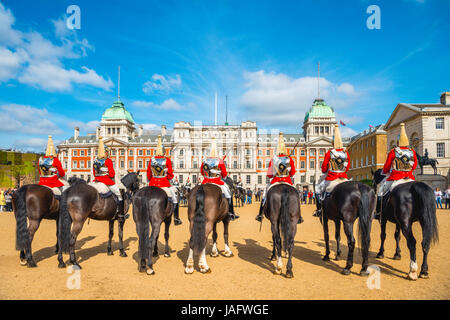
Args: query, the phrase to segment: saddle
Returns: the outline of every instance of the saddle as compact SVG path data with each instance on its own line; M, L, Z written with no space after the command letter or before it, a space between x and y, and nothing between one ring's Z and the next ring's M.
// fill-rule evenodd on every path
M101 198L107 198L111 196L113 196L116 198L117 198L113 193L104 183L100 182L91 182L87 184L95 188L99 194Z

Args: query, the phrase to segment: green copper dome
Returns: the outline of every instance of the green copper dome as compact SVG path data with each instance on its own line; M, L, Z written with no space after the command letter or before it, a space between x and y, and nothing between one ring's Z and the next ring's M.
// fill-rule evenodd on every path
M315 118L317 117L322 118L326 117L333 118L335 117L335 114L333 108L325 104L324 100L319 98L314 101L314 102L312 106L305 116L304 121L305 122L310 118Z
M102 116L102 120L113 119L122 119L127 120L134 124L135 123L133 117L130 112L125 109L123 102L119 101L117 101L113 103L113 105L109 108L107 108L104 112Z

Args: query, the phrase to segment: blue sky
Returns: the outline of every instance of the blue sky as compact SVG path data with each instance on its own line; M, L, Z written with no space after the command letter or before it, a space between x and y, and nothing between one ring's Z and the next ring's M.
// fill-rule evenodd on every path
M385 122L398 102L422 102L437 103L441 92L450 90L450 44L448 37L450 26L450 1L412 0L386 1L239 1L231 0L209 1L31 1L0 0L0 108L3 120L0 129L0 146L44 151L47 135L52 134L57 142L72 136L74 125L80 126L82 135L93 131L103 112L117 98L117 67L121 65L121 99L138 123L149 129L165 124L170 128L175 121L201 121L207 125L214 122L214 91L219 95L219 123L225 122L225 95L228 95L228 121L233 124L247 119L256 121L260 129L280 128L287 132L300 133L304 116L317 94L317 62L321 67L320 96L336 110L337 118L348 125L342 129L343 135L351 135L373 125ZM67 6L77 4L81 11L81 30L69 30L65 24ZM381 11L381 30L367 29L367 6L377 4Z

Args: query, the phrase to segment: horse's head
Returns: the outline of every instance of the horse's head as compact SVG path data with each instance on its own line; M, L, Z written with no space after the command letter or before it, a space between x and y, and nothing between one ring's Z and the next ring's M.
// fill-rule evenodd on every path
M134 193L139 190L140 185L139 176L139 171L136 172L131 172L124 176L121 180L122 184L126 187L127 191L132 191L130 192Z
M376 188L379 183L385 178L385 175L383 173L381 168L375 171L371 170L373 177L373 184L375 188Z
M222 180L224 180L224 181L228 186L231 192L231 193L235 193L236 187L234 182L233 179L232 179L228 176Z
M78 184L86 184L86 181L84 179L78 178L74 176L68 179L68 181L69 185L72 186Z

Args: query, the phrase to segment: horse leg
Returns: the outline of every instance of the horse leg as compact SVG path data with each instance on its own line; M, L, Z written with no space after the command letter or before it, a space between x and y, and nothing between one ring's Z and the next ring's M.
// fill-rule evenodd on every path
M206 256L206 245L208 237L208 236L211 232L213 228L213 224L206 222L205 229L205 241L204 246L199 259L199 264L200 272L205 273L209 273L212 271L211 270L207 263Z
M59 252L59 244L58 240L59 228L59 216L56 220L56 236L57 240L55 248L55 254Z
M110 220L109 223L109 237L108 241L107 254L109 255L113 255L112 246L112 240L114 233L114 220Z
M25 252L25 250L21 250L20 253L20 264L24 266L25 265L27 264Z
M272 255L270 259L271 261L275 261L276 259L276 244L275 237L276 236L272 235L272 240L273 246Z
M75 250L75 246L77 238L82 229L84 222L82 221L73 221L69 246L70 261L72 265L81 269L81 266L77 263L76 259Z
M157 246L157 240L160 230L161 222L157 222L156 225L152 225L152 230L149 245L148 257L148 261L147 266L148 264L147 274L150 275L154 275L155 273L153 269L153 263L152 258L155 257L154 251L154 247ZM156 257L157 255L157 249L156 251Z
M233 254L230 248L229 249L229 244L228 239L229 235L228 228L229 224L229 220L228 218L223 221L224 227L224 236L225 248L224 255L227 257L232 257L233 255Z
M351 269L353 265L353 257L355 245L355 239L353 233L353 223L351 222L344 222L344 231L347 237L348 249L347 263L345 268L343 269L342 274L345 275L349 275Z
M294 240L297 229L297 224L298 218L297 221L292 221L288 222L291 223L291 228L290 228L292 233L286 238L288 238L288 242L289 243L285 244L288 254L288 261L286 267L286 277L289 278L293 278L293 274L292 269L293 265L292 264L292 254L294 246Z
M341 255L340 240L340 235L341 221L339 220L335 220L335 237L337 246L337 250L335 260L339 260Z
M407 241L407 245L410 252L410 271L407 277L411 280L417 280L418 276L417 275L418 268L416 260L416 241L413 235L412 230L412 223L407 223L409 224L404 224L402 227L402 232L405 237Z
M272 222L271 230L272 228L272 233L274 236L274 241L276 249L277 257L277 265L274 274L280 275L282 271L282 259L281 254L282 256L281 239L279 231L278 222L279 221L275 221L275 222L276 223Z
M213 247L210 255L212 256L210 257L217 257L219 254L217 247L217 241L218 235L216 230L217 224L218 223L214 223L213 228L213 232L212 236L213 242Z
M124 227L125 219L120 218L118 221L118 226L119 244L119 250L120 252L119 256L122 257L127 257L127 255L124 249L123 240L123 231Z
M185 274L191 274L194 272L194 268L193 249L193 239L192 234L189 241L189 253L187 261L186 260Z
M377 258L381 259L384 258L384 245L386 237L386 229L387 219L384 218L382 214L381 221L381 226L380 224L381 231L380 233L381 243L379 251L376 257Z
M28 228L29 236L29 241L27 245L27 247L25 251L25 255L27 262L27 266L31 268L33 267L37 267L37 266L32 256L32 248L31 246L34 236L35 233L39 227L40 223L40 220L33 220L29 219L29 224Z
M167 218L166 218L165 222L164 220L165 226L165 231L164 235L165 241L165 250L164 257L170 257L169 237L169 229L171 222L171 217Z
M401 258L401 252L399 244L400 240L400 227L397 223L396 225L396 228L394 236L396 241L396 250L393 259L396 260L400 260Z
M330 260L329 256L330 252L329 243L329 237L328 222L328 218L327 218L324 213L322 216L323 218L323 227L325 244L326 250L325 255L322 260L324 261L328 261Z

